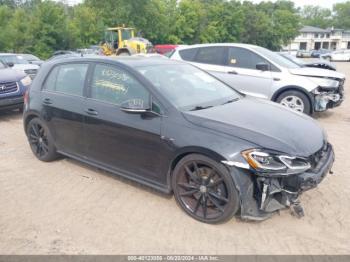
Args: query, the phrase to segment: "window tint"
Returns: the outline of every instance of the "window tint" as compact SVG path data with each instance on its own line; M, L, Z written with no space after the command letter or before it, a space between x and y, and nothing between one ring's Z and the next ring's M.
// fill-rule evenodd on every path
M225 65L226 61L225 56L225 47L217 46L218 47L214 46L215 47L207 47L199 48L199 49L196 56L195 61L199 63L213 64L218 65Z
M64 65L56 66L51 72L45 82L44 89L54 91L70 94L74 95L83 96L83 92L86 74L88 68L88 64L66 64Z
M256 65L259 63L265 63L269 64L267 61L258 55L251 51L246 49L233 47L229 47L228 64L229 66L250 69L256 69Z
M97 99L102 101L111 103L119 105L125 102L129 102L140 105L142 107L144 103L148 103L149 99L149 94L147 90L135 79L128 73L121 69L119 69L113 66L97 64L99 65L96 65L91 86L91 98Z
M180 57L184 60L189 61L194 61L194 58L196 54L198 49L196 48L190 48L192 49L188 49L180 50L179 53Z

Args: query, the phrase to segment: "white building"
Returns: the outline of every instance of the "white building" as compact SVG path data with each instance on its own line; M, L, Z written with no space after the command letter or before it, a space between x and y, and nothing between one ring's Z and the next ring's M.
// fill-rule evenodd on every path
M283 49L288 50L307 50L307 51L315 49L317 50L321 48L322 49L338 50L341 49L350 49L350 30L347 30L331 28L323 29L315 27L309 26L304 26L300 31L300 35L295 38L289 45L284 47Z

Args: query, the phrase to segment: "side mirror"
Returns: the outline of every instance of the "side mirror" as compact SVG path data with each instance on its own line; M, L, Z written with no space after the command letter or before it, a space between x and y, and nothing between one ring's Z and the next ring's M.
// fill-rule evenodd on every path
M131 100L124 101L121 105L121 110L127 113L140 114L145 113L150 111L149 101L148 100L145 104L145 101L141 99L129 99Z
M270 69L268 64L264 63L259 63L257 64L256 65L256 69L258 70L265 71L269 71Z
M14 65L14 63L13 62L9 62L6 64L10 67L13 67Z

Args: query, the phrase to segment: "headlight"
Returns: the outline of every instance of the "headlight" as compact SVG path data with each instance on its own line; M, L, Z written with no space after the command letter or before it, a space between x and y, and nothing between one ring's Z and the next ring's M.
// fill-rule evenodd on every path
M310 80L315 83L319 86L325 88L337 88L339 85L339 81L332 79L325 78L313 77L309 77Z
M21 85L28 86L32 83L32 82L31 78L28 76L25 77L19 81L23 84Z
M243 157L244 157L252 169L262 172L277 173L294 173L298 172L299 173L305 171L311 167L310 163L306 159L287 155L270 152L264 150L256 149L247 150L242 152Z

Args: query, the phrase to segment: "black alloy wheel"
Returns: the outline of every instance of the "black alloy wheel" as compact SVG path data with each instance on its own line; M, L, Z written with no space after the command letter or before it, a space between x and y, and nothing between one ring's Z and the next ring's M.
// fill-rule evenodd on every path
M58 157L55 146L54 146L52 138L47 128L42 121L38 118L34 118L28 123L27 130L27 134L28 140L30 144L31 149L35 156L40 160L47 162L54 160Z
M175 197L178 203L187 214L196 219L206 223L221 223L226 221L232 217L237 211L239 207L239 195L237 191L232 178L228 171L224 166L209 158L201 155L188 155L180 161L174 170L172 183Z

